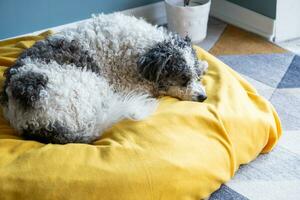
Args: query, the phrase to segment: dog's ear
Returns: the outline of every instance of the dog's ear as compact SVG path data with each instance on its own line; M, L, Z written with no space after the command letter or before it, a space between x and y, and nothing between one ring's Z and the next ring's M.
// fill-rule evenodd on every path
M148 80L155 82L158 82L161 75L166 65L169 61L171 57L171 55L166 52L161 50L162 49L154 48L138 58L137 64L138 70L141 75Z

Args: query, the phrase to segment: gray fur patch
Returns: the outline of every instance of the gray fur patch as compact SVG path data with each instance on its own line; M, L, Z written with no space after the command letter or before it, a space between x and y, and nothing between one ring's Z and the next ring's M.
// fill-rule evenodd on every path
M48 77L42 74L33 72L29 72L25 74L23 74L20 76L14 77L14 80L10 82L10 86L13 98L17 99L21 105L25 108L29 107L33 107L36 101L40 99L40 94L41 90L45 89L48 81Z
M34 140L43 143L64 144L72 142L75 143L88 143L92 142L93 138L89 137L84 137L83 135L85 134L75 134L73 133L65 127L57 123L53 123L55 124L53 125L47 129L42 129L36 130L34 126L25 130L22 131L22 137L27 140Z
M17 66L19 62L22 62L22 59L29 57L33 59L39 59L47 63L54 60L60 65L65 64L72 64L80 68L85 68L92 71L97 73L99 72L99 68L93 58L88 51L83 50L82 47L78 41L74 40L70 42L64 39L51 38L38 42L30 48L24 51L21 55L16 64Z

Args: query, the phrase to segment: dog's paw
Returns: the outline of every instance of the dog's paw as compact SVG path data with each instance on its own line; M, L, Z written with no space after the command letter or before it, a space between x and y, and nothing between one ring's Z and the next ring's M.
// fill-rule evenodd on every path
M154 98L149 97L149 96L144 94L140 94L134 93L135 94L131 94L129 98L127 96L126 101L123 102L126 103L125 108L126 106L126 111L124 112L127 112L126 118L128 118L134 120L141 120L152 114L156 109L158 104L158 101Z

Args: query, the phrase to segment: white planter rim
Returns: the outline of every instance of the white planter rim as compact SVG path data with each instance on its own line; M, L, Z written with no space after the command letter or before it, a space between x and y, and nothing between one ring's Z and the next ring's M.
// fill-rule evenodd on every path
M190 6L176 5L177 2L182 1L183 3L183 0L165 0L165 3L173 7L175 7L181 9L183 8L189 10L199 9L199 7L200 7L208 6L206 5L211 3L211 0L202 0L204 1L203 4L196 5Z

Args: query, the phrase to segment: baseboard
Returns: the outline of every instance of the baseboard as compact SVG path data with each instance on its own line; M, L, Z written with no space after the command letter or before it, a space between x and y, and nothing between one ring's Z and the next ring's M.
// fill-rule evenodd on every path
M137 17L141 17L145 19L147 21L153 24L159 24L157 25L165 24L167 23L165 7L163 0L162 2L159 2L143 6L130 9L126 10L120 11L121 12L128 15L133 15ZM54 31L55 32L59 31L65 28L76 26L79 23L91 20L91 18L83 20L77 21L59 26L46 28L47 29L40 30L33 32L8 38L2 39L3 40L19 37L29 35L36 35L50 29Z
M212 0L211 11L211 15L224 21L228 23L242 28L251 32L253 32L268 39L272 41L274 37L275 31L275 20L267 17L255 12L237 5L232 3L225 0Z

